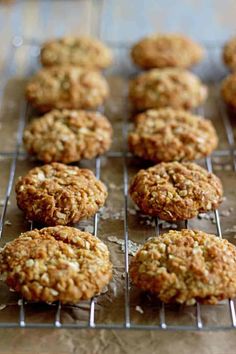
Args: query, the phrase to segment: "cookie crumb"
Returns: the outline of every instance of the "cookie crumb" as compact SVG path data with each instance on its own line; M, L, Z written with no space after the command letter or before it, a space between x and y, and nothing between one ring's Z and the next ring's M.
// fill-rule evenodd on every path
M214 218L214 214L212 213L199 213L198 215L198 219L213 220Z
M117 287L115 282L111 282L109 285L109 286L113 293L113 296L116 297L117 295Z
M163 221L159 223L159 227L160 226L164 229L169 229L169 228L173 229L177 229L178 225L174 223L170 223Z
M86 226L84 227L84 231L92 234L94 233L94 227L91 225Z
M232 233L236 233L236 225L232 225L234 226L231 228L226 229L224 232L226 234ZM236 236L235 237L236 239Z
M102 220L112 219L113 220L124 220L124 210L119 211L121 212L116 212L111 209L112 208L107 207L103 207L100 211L100 216Z
M117 190L123 189L123 186L121 185L117 185L113 183L109 183L108 185L110 189Z
M229 215L231 214L230 210L224 210L220 212L220 216L225 217L231 216Z
M105 286L101 291L101 293L99 294L104 294L108 292L108 286Z
M135 309L135 310L141 314L144 314L144 312L142 308L140 306L136 306Z
M128 213L131 215L136 215L137 213L136 209L132 208L128 208Z
M138 244L130 240L128 240L128 254L132 256L134 256L137 252L141 245ZM108 240L109 241L120 245L120 248L123 253L125 253L125 241L123 239L119 239L115 236L110 236L107 238Z
M0 207L3 207L5 204L5 199L0 199ZM10 200L8 200L7 205L10 205L11 204Z

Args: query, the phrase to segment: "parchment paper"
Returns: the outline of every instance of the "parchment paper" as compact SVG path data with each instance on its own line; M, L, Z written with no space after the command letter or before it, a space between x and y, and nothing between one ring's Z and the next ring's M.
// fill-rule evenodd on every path
M222 339L219 346L213 347L217 333L179 333L144 331L128 331L58 330L13 330L7 329L0 332L1 343L0 352L31 353L78 353L133 353L139 349L139 353L157 352L157 343L161 353L173 353L173 342L175 352L192 353L199 353L198 349L201 344L201 353L222 353L227 349L228 354L233 347L235 334L231 332L221 332ZM101 179L108 185L109 195L105 208L100 212L98 235L109 247L114 268L114 275L111 283L97 299L95 314L95 323L124 323L124 255L119 244L109 241L113 237L122 240L124 236L124 214L123 175L124 161L122 157L103 156L101 160ZM1 155L0 164L0 176L1 186L0 190L1 208L8 182L13 155L6 154L14 152L16 144L16 135L19 119L19 112L23 104L23 94L25 83L25 75L37 67L36 61L31 60L30 66L27 57L28 47L19 49L17 64L21 75L13 77L6 86L1 118L1 128L0 151L5 152L6 156ZM129 63L127 50L115 50L116 60L113 68L108 70L106 74L111 88L111 96L106 105L105 112L113 124L114 132L114 141L111 151L122 152L125 147L122 132L124 120L128 120L127 129L132 125L131 111L127 101L127 91L128 79L137 72ZM231 155L224 157L213 157L213 170L222 180L226 197L220 209L223 236L235 243L236 234L235 211L236 182ZM225 73L217 55L213 67L207 59L196 71L209 83L210 97L205 107L206 116L214 121L219 137L219 151L228 148L227 136L219 112L218 86L213 83L216 77L221 78ZM131 287L130 293L131 323L151 325L159 323L159 304L148 296ZM13 188L6 214L3 235L0 246L17 237L19 233L29 229L29 224L20 210L16 206ZM140 245L149 237L154 235L153 221L139 214L129 199L128 219L129 239ZM0 283L0 321L17 322L19 315L18 295ZM222 326L230 324L230 316L227 302L223 302L216 306L201 306L203 325ZM195 325L195 307L166 306L166 324ZM44 304L26 304L26 322L35 322L52 323L55 317L55 306ZM64 305L61 312L62 323L88 322L89 305L86 301L75 306ZM196 218L189 222L189 227L196 228L216 234L216 227L213 216L202 215L202 219ZM24 155L22 150L17 162L15 177L23 175L31 168L40 163ZM127 158L128 173L129 178L140 169L148 165L134 158ZM77 226L92 232L93 218ZM83 161L79 166L95 169L95 161ZM163 225L162 232L172 228L182 228L182 223L171 225ZM231 121L235 132L235 122ZM19 340L22 348L18 350ZM199 161L203 166L205 161Z

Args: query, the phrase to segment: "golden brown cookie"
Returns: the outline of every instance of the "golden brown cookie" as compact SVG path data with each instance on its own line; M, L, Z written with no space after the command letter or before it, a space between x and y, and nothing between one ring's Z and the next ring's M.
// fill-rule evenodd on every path
M155 162L162 162L190 160L198 159L208 155L217 147L218 139L215 130L211 122L199 116L194 115L188 112L180 110L175 110L171 108L166 108L157 110L149 110L136 116L135 121L135 129L129 134L128 141L130 151L141 158Z
M190 219L196 216L200 213L216 209L222 201L223 191L221 183L218 177L196 164L188 162L182 163L174 162L162 163L145 170L140 170L134 177L131 182L129 192L133 200L144 214L159 218L164 220L171 221L185 220Z
M131 57L134 63L140 67L144 69L158 68L175 67L184 68L188 68L199 62L203 58L204 52L203 48L189 38L183 35L177 34L154 34L141 40L134 45L131 51Z
M100 73L77 67L67 66L61 67L54 67L41 70L31 78L26 87L26 99L36 108L42 112L46 112L55 108L60 109L93 109L103 104L109 92L108 84L105 79Z
M173 231L163 234L159 237L153 238L143 245L132 260L130 266L130 272L131 278L134 284L141 289L153 293L162 301L166 303L184 303L188 305L192 305L197 301L208 304L216 304L217 302L227 298L234 298L236 295L236 250L235 246L227 241L201 231L193 230L189 230Z
M93 172L87 169L81 169L75 166L69 166L58 163L54 163L34 168L28 172L26 176L19 178L16 185L16 196L18 207L24 211L28 219L42 223L49 226L74 224L84 218L88 218L92 216L97 212L99 208L103 206L107 197L107 190L105 186L102 182L95 178Z
M235 112L236 110L236 73L233 73L224 79L221 86L221 94L223 99L227 105L231 110Z
M227 66L233 71L235 71L236 69L236 37L233 37L226 43L223 49L222 57L225 64Z
M91 159L102 154L109 149L112 141L112 126L106 117L97 112L69 110L53 110L43 116L43 117L34 119L25 129L23 138L25 147L28 152L46 163L56 161L65 163L69 163L86 159Z
M23 233L16 239L6 244L0 253L0 267L1 279L5 281L11 288L18 292L26 299L30 301L40 301L49 302L60 301L63 303L76 303L82 300L86 300L100 293L104 286L108 284L112 276L112 267L109 257L109 252L107 246L97 238L90 234L71 227L60 226L44 228L38 231L37 229Z
M41 51L41 61L42 65L47 67L56 66L70 65L82 67L90 69L102 69L106 68L111 64L112 60L112 54L109 48L106 47L103 43L98 40L94 38L86 37L65 37L57 39L51 40L43 44Z
M129 92L129 96L134 108L137 110L145 110L151 108L156 108L171 107L177 109L184 109L189 110L197 107L205 101L207 97L207 87L201 83L200 79L190 72L175 68L169 68L167 69L154 69L140 74L130 82Z

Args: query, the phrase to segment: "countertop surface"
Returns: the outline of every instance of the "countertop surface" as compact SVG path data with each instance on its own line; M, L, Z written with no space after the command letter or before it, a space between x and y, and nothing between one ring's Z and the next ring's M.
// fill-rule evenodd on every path
M232 0L158 0L136 0L132 1L122 0L82 0L78 1L64 0L38 1L40 0L16 1L0 1L0 32L1 40L0 65L5 65L8 48L13 39L33 39L41 41L67 34L90 34L112 43L132 42L145 35L156 31L163 32L183 32L197 40L207 42L222 43L236 32L236 2ZM202 332L174 332L91 330L67 330L1 329L0 334L0 353L13 353L17 354L36 353L44 354L49 353L111 354L156 353L193 353L212 354L235 353L236 337L236 331Z

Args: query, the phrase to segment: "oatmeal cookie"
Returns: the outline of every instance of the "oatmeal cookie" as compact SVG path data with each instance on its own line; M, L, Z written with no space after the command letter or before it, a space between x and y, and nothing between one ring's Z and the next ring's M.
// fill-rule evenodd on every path
M140 170L134 177L131 182L129 192L133 200L144 214L159 218L168 221L186 220L196 216L200 213L216 209L222 201L223 191L221 183L218 177L198 165L194 163L188 162L181 163L177 162L172 162L168 163L162 163L145 170Z
M223 49L222 57L225 64L227 66L233 71L235 71L236 69L236 37L233 37L226 43Z
M192 305L197 301L208 304L216 304L217 302L227 298L232 298L236 296L236 250L235 246L224 239L220 239L214 235L207 234L201 231L193 230L189 230L173 231L163 234L159 237L153 238L143 245L132 260L130 267L131 278L134 284L143 290L148 291L156 295L162 301L166 303L184 303L188 305Z
M31 78L26 87L26 99L36 108L42 112L46 112L55 108L60 109L93 109L103 104L109 92L108 85L104 77L100 73L77 67L64 66L62 67L55 67L42 69Z
M91 159L103 153L109 149L112 141L112 128L108 119L98 112L69 110L53 110L42 117L34 119L25 129L23 138L25 147L28 152L46 163L56 161L65 163L69 163L86 159Z
M147 72L139 74L137 77L130 82L129 93L129 97L133 105L136 110L145 110L151 108L157 108L170 107L178 109L183 109L190 110L202 104L207 99L207 87L201 83L200 79L190 72L175 68L169 68L165 69L153 69Z
M231 110L235 112L236 110L236 73L230 75L223 80L221 87L221 94L223 99L227 105Z
M34 168L28 172L26 176L19 178L16 185L16 196L18 207L24 211L28 219L36 221L49 226L60 225L66 225L75 223L84 218L88 218L95 214L99 208L103 206L107 197L107 190L104 184L95 177L92 171L58 163L54 163Z
M112 276L112 266L109 259L109 252L107 247L102 241L90 234L71 227L61 226L44 228L38 231L37 229L23 233L16 239L6 244L0 253L0 265L1 279L5 281L11 288L18 292L26 299L30 301L40 301L49 302L60 301L63 303L76 303L82 300L86 300L100 293L104 286L108 284Z
M129 135L128 140L130 151L141 158L155 162L164 162L190 160L198 159L208 155L217 147L218 139L215 130L211 122L199 116L197 116L185 111L168 108L157 110L149 110L136 116L135 121L135 129Z
M199 62L203 57L204 51L202 47L193 41L189 38L183 35L177 34L156 34L144 38L138 42L134 45L131 51L131 57L136 65L144 69L159 68L173 67L186 68L190 67Z
M55 39L47 42L43 44L41 51L41 62L43 66L49 67L53 66L70 65L84 67L90 69L105 69L111 64L112 60L112 55L110 49L106 47L103 43L98 40L94 38L86 37L62 37L64 38Z

